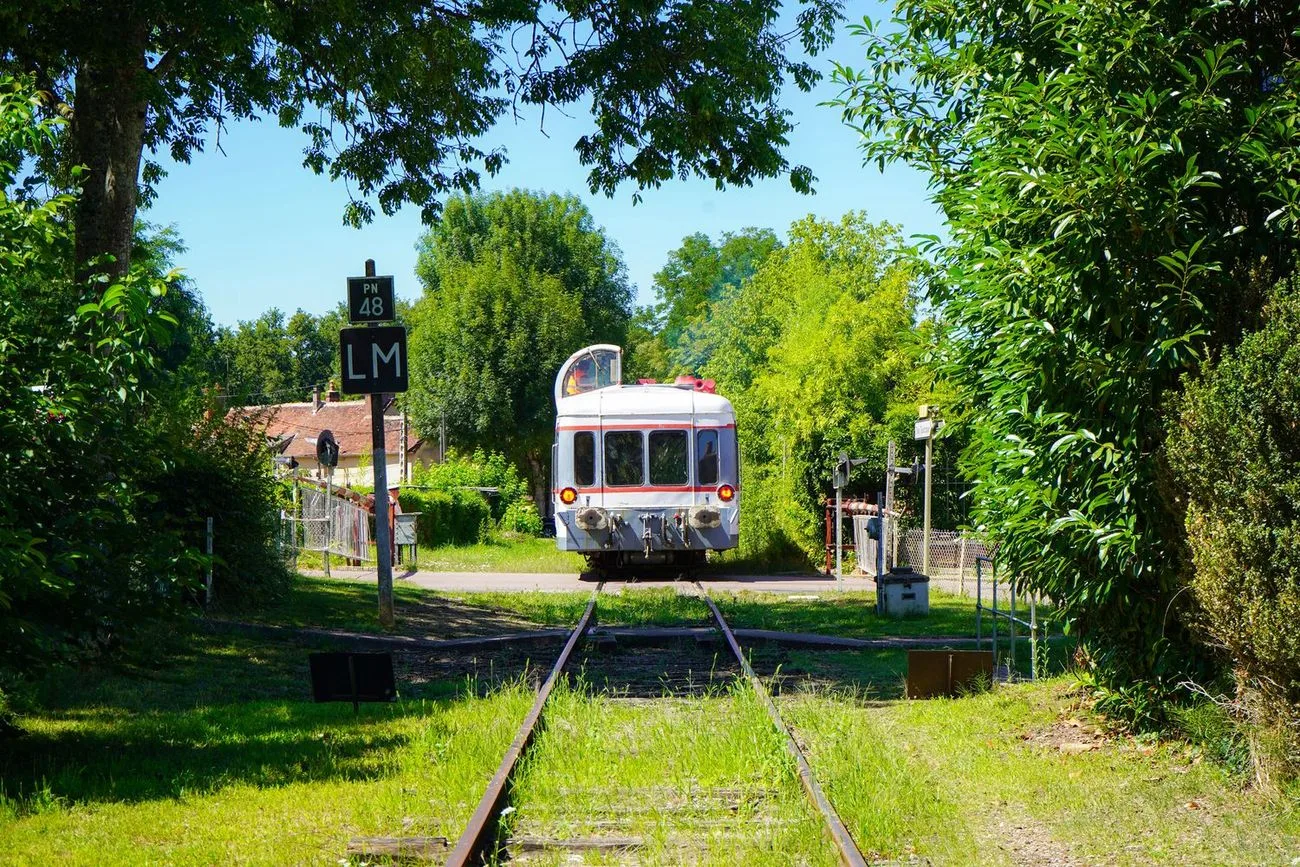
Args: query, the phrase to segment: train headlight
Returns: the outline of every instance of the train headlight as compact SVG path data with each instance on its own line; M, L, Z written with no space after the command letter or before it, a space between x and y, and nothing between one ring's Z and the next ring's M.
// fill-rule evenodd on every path
M733 500L735 496L735 490L732 486L724 484L718 488L717 494L720 500L724 502L729 502Z
M571 505L577 501L578 493L573 487L566 487L560 491L560 501L566 505Z

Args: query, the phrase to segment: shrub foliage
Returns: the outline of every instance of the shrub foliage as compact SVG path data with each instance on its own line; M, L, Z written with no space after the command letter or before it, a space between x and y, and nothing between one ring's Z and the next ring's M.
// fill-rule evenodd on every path
M869 160L902 160L930 173L951 239L933 244L939 269L930 294L949 322L948 372L974 417L966 471L977 482L975 516L998 542L1006 567L1055 599L1084 635L1103 682L1118 691L1136 684L1173 684L1193 667L1196 654L1184 617L1185 538L1170 479L1160 460L1168 403L1207 352L1233 344L1256 325L1269 288L1292 269L1300 190L1297 42L1300 11L1292 1L1038 0L1012 5L963 0L903 0L890 29L863 24L868 63L863 69L839 68L846 118L863 131Z
M404 512L418 511L422 514L417 524L421 545L470 544L478 541L493 528L536 535L541 533L541 521L534 506L528 502L528 484L519 471L502 453L478 450L466 457L450 451L445 462L415 468L412 487L403 488L399 498ZM478 489L495 489L495 494L486 497Z
M23 162L58 138L57 124L39 122L30 84L0 77L0 635L0 677L59 659L109 650L141 623L182 615L201 587L203 517L242 515L226 537L241 547L220 555L217 572L243 591L274 579L274 559L264 559L274 538L273 509L267 508L270 465L255 440L195 423L199 407L184 399L190 382L175 334L204 323L200 310L156 256L144 255L120 278L80 280L74 276L71 218L77 199L72 194L43 198L39 190L16 183Z
M1200 621L1213 643L1226 651L1237 676L1241 700L1256 725L1256 765L1262 775L1300 768L1300 610L1300 343L1300 293L1290 292L1269 306L1267 324L1189 384L1169 449L1172 464L1189 493L1186 522L1195 568L1192 586L1201 614Z

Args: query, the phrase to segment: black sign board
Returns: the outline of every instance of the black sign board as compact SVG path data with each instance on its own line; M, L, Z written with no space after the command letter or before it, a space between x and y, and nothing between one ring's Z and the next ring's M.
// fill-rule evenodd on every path
M349 327L340 330L340 341L342 376L342 391L347 394L363 394L405 392L408 388L407 349L406 330L404 326Z
M347 277L347 286L349 317L350 322L354 323L390 321L394 319L394 281L392 276Z
M351 701L355 709L359 702L390 702L396 700L396 690L391 653L316 652L309 655L309 660L314 702Z

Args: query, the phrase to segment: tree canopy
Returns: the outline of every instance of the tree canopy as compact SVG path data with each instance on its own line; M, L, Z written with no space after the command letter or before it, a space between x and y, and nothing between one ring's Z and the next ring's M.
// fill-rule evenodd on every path
M324 388L329 381L339 382L339 352L338 333L345 323L347 315L345 305L341 303L335 309L319 317L299 310L287 319L282 311L273 307L253 320L240 321L234 328L224 327L217 329L209 363L210 383L220 384L235 405L282 403L307 399L314 387ZM399 314L405 307L399 304Z
M976 520L997 542L1006 569L1052 597L1081 630L1118 711L1150 707L1133 698L1154 683L1172 684L1193 669L1195 654L1186 629L1186 545L1174 487L1161 458L1168 404L1185 373L1256 325L1269 288L1294 267L1300 199L1300 166L1297 162L1300 10L1292 2L1136 2L1132 0L1034 0L1013 6L961 0L904 0L888 28L865 22L858 30L867 45L865 68L838 68L845 117L863 132L868 160L906 162L930 173L951 239L931 245L939 266L931 287L951 335L946 368L973 420L973 442L965 465L976 486Z
M780 152L792 124L777 99L787 81L806 91L819 75L795 50L814 53L830 42L840 0L803 0L788 30L781 29L778 0L737 3L702 0L543 2L384 0L328 4L189 2L174 0L122 4L47 0L7 5L0 12L0 70L36 75L48 109L72 119L59 164L87 166L76 221L78 263L111 253L120 272L128 261L143 153L165 149L183 163L229 120L265 116L306 133L305 166L345 181L356 194L344 215L354 225L410 202L432 221L448 194L475 188L481 176L499 169L507 155L482 139L496 121L528 106L568 106L587 101L596 126L574 144L593 191L611 192L625 180L643 188L689 174L732 185L788 173L795 188L808 191L814 179L807 167L790 167ZM158 164L146 161L142 177L147 184L159 177Z
M733 401L741 434L745 519L742 547L747 553L769 559L815 557L821 548L821 507L839 451L867 458L883 477L886 444L892 435L899 439L899 419L910 428L916 397L930 386L930 369L919 361L924 342L914 325L915 266L900 252L903 240L894 226L872 223L859 211L833 223L808 217L790 226L788 245L769 254L749 280L718 304L702 330L715 350L702 372L717 380L719 392Z
M617 247L596 227L587 208L574 197L516 191L456 198L448 203L443 220L424 237L417 269L425 293L412 310L411 387L406 400L416 429L430 436L443 422L458 445L504 448L508 456L527 468L534 485L543 485L554 416L552 385L560 364L576 349L596 342L623 343L633 294Z
M656 298L654 313L658 321L658 333L673 366L683 372L697 371L706 364L712 351L705 326L715 305L735 294L740 287L781 244L775 233L769 229L748 228L738 232L724 232L716 245L707 235L696 233L684 238L681 246L670 253L666 265L654 275L653 286Z

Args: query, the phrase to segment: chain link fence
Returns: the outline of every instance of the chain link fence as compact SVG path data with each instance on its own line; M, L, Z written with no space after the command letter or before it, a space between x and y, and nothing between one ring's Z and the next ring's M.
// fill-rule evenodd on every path
M282 546L287 557L291 558L299 551L327 552L355 560L374 561L370 541L370 514L365 508L351 501L318 489L303 486L300 490L298 514L282 512Z
M994 551L981 540L957 531L932 529L930 534L929 567L930 586L954 594L975 596L977 587L977 559L991 559ZM885 566L887 571L893 565L908 566L922 572L924 537L923 529L916 527L900 529L897 518L890 518L886 529L889 545ZM871 516L853 516L855 550L864 552L856 567L857 574L875 574L878 541L870 537L869 525L876 519ZM987 561L983 565L982 599L992 601L993 581L989 565ZM999 593L1006 593L1010 586L998 575Z

